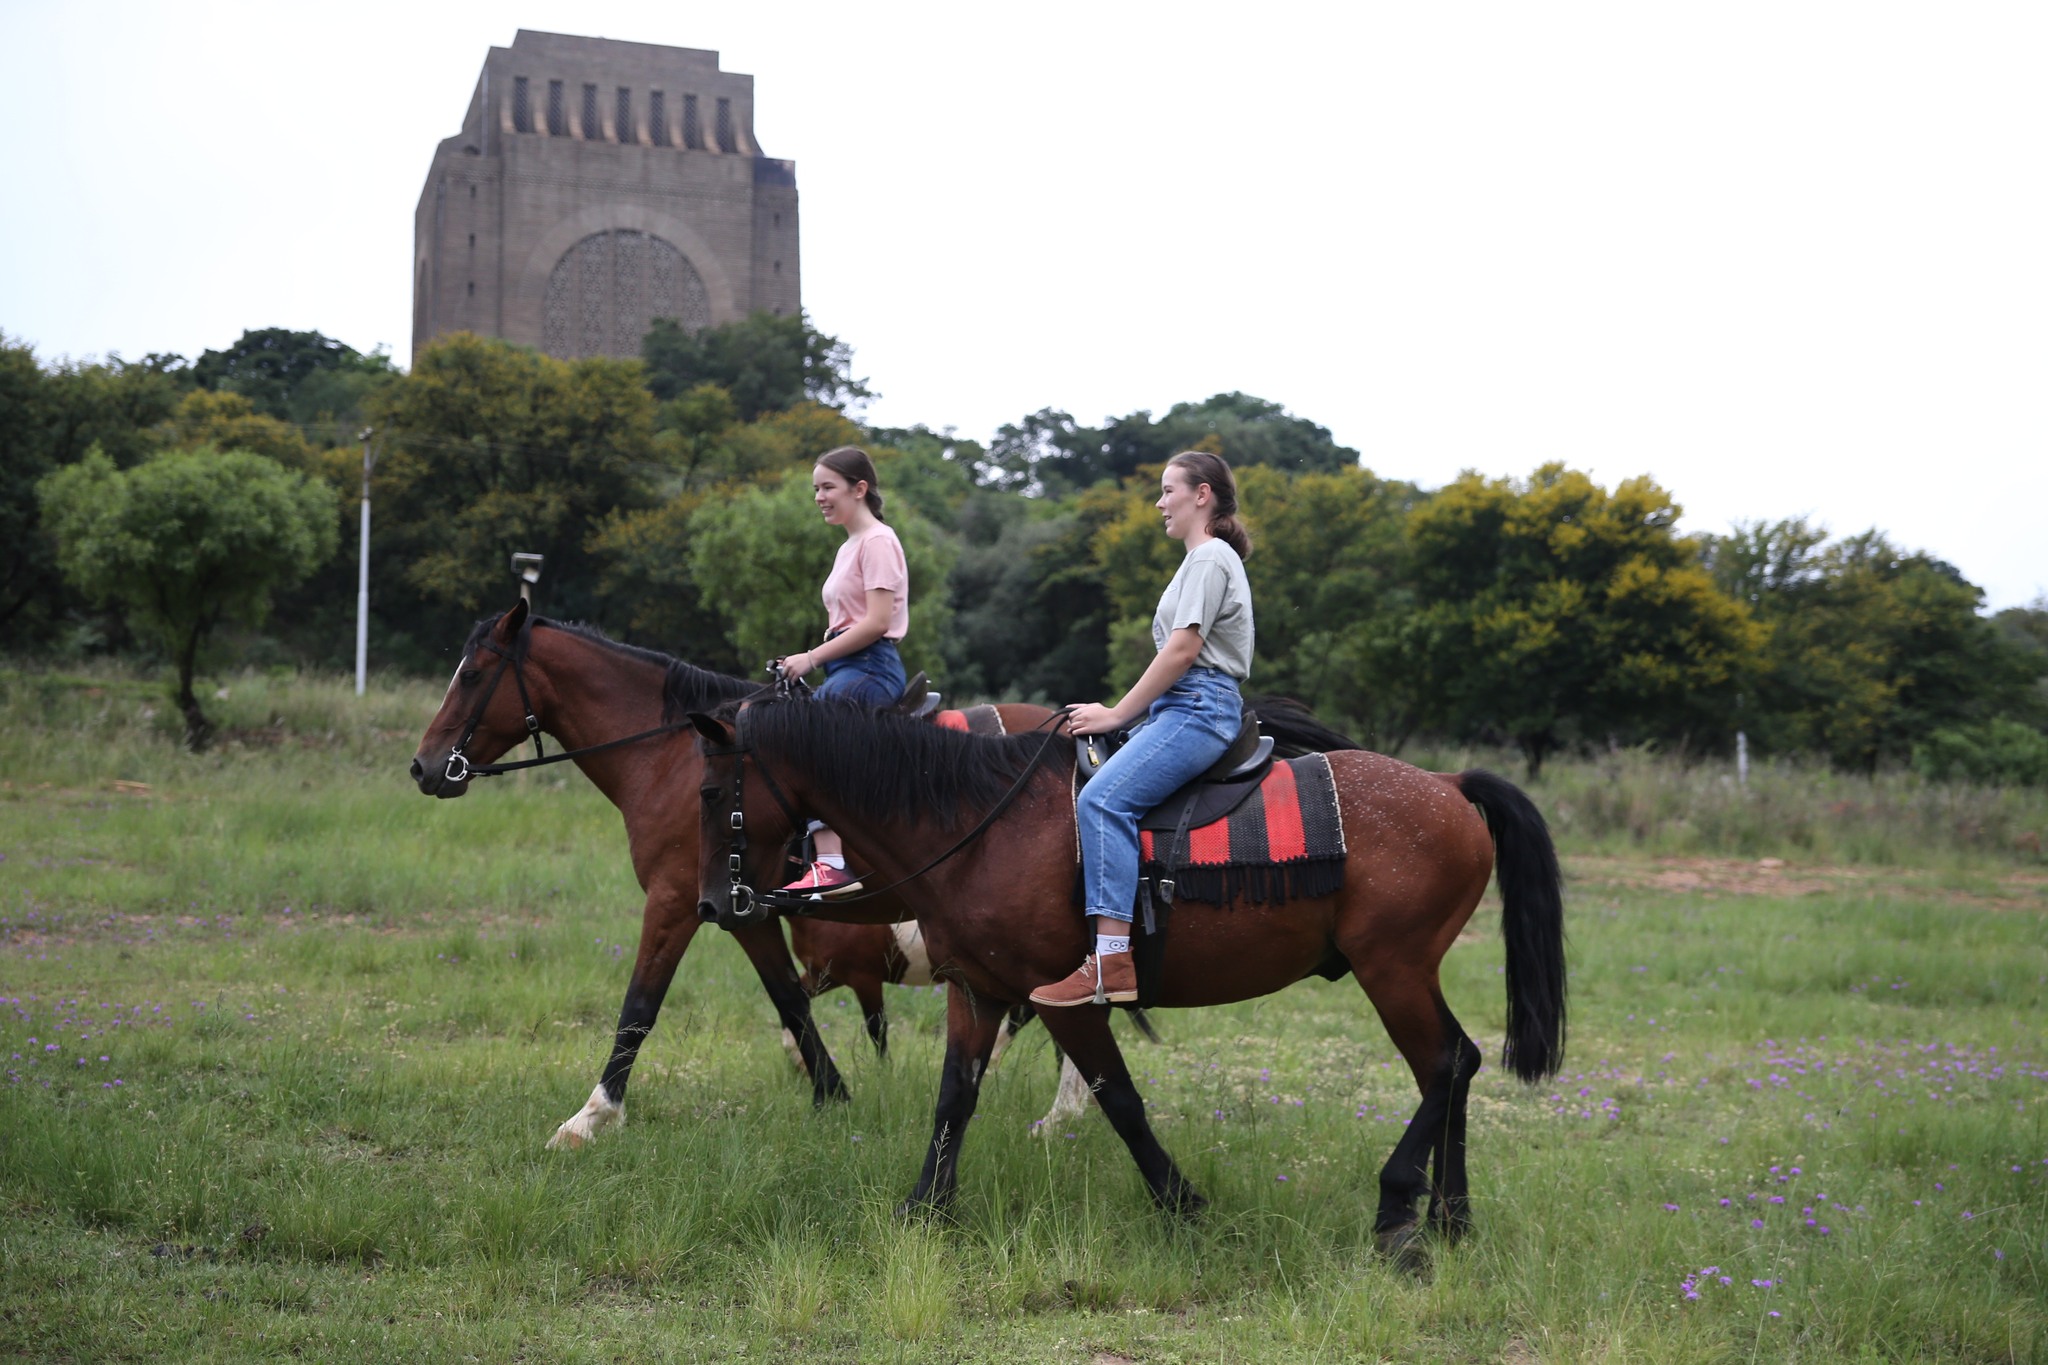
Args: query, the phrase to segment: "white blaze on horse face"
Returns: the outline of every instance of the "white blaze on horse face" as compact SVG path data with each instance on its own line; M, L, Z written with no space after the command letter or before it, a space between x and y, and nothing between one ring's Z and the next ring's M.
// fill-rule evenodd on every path
M896 946L907 963L900 983L909 986L923 986L933 984L932 966L916 921L908 921L890 926L896 941Z
M556 1133L546 1144L548 1149L572 1149L581 1147L606 1128L623 1125L626 1118L623 1103L611 1101L601 1082L578 1113L560 1125Z
M459 681L464 665L467 661L466 655L463 659L459 660L451 677L450 682L444 692L444 705L453 693Z

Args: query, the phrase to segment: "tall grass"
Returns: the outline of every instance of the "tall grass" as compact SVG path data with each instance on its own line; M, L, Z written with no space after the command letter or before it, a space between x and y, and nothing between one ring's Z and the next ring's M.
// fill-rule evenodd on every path
M1192 1229L1163 1222L1099 1116L1033 1137L1055 1076L1044 1035L1028 1034L990 1079L963 1152L961 1198L952 1221L902 1227L890 1217L921 1161L943 1044L944 998L928 990L892 992L892 1059L877 1062L845 991L817 1008L854 1100L813 1113L749 964L728 938L699 935L635 1076L627 1128L573 1154L541 1147L588 1092L606 1052L639 911L615 815L578 777L497 783L454 803L418 797L402 772L439 689L393 686L360 703L339 685L229 679L222 749L193 757L141 710L153 687L105 674L0 677L0 1351L40 1358L1043 1360L1776 1359L2041 1360L2048 1352L2048 943L2040 898L1988 904L1952 889L1956 870L2034 886L2022 855L1946 848L1920 823L1856 856L1930 866L1790 896L1659 889L1579 871L1568 908L1575 1015L1566 1073L1532 1090L1487 1067L1474 1082L1471 1136L1476 1232L1409 1277L1371 1254L1378 1170L1415 1105L1412 1083L1354 984L1314 982L1241 1006L1160 1016L1165 1045L1127 1048L1161 1138L1214 1205ZM1571 848L1609 860L1642 851L1748 856L1810 845L1695 844L1713 775L1633 755L1553 769L1536 791ZM1443 967L1446 996L1492 1060L1503 1012L1497 915L1484 910ZM1798 805L1797 773L1753 773L1750 799ZM1610 787L1661 810L1635 833Z

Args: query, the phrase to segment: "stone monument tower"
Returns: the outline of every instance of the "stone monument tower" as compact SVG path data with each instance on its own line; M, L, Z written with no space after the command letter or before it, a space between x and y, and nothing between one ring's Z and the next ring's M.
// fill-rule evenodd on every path
M556 357L637 356L652 319L668 317L693 330L735 320L754 310L791 314L800 308L797 199L793 162L764 157L753 137L753 77L720 71L716 52L520 30L509 48L491 48L459 134L439 143L416 211L413 348L443 333L466 330L536 347Z

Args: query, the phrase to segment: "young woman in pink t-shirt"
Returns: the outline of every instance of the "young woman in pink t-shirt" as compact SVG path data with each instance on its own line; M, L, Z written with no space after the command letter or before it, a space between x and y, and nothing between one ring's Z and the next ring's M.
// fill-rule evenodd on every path
M815 695L880 707L897 701L908 681L896 647L908 627L908 574L902 543L883 519L883 502L874 465L865 451L851 445L830 450L819 458L813 470L814 501L827 522L847 532L822 591L829 626L822 645L781 659L783 675L797 680L822 665L826 676ZM839 837L827 828L813 827L819 861L786 889L828 893L856 890L858 884L846 874Z

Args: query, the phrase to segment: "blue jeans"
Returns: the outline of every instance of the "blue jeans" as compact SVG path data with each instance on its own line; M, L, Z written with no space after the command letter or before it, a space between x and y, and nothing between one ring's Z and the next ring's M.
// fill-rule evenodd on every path
M908 682L895 643L885 638L849 656L828 661L824 666L826 678L813 695L820 697L856 702L873 708L881 708L897 701Z
M1080 791L1076 812L1084 874L1086 913L1128 923L1132 919L1140 862L1138 821L1144 814L1220 759L1242 726L1242 703L1236 678L1213 668L1193 667L1150 707L1147 717Z

